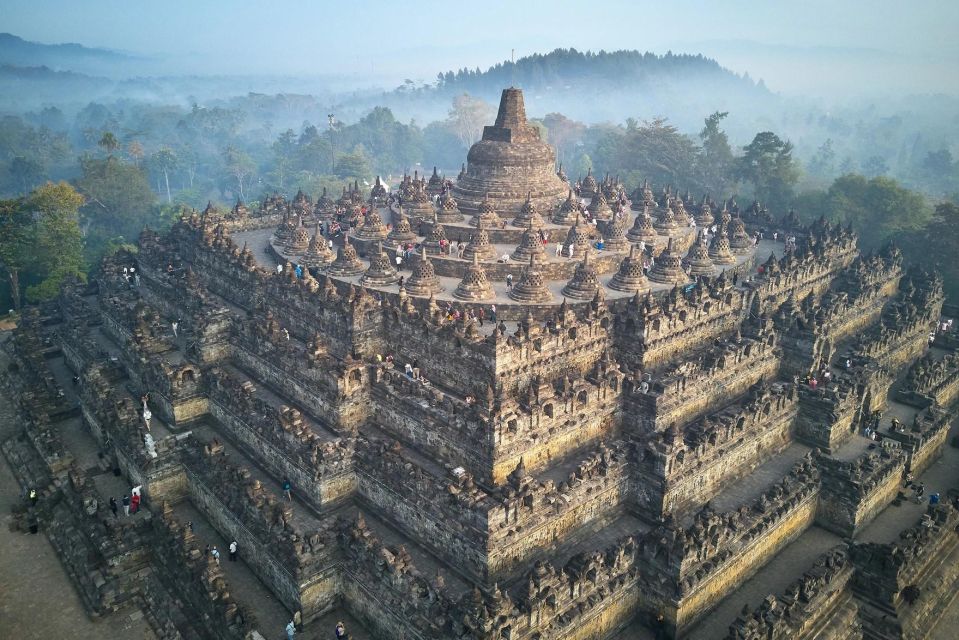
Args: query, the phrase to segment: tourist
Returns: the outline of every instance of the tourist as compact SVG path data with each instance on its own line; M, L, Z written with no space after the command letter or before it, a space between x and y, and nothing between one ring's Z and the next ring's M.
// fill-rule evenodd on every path
M291 482L287 477L282 484L282 488L283 494L288 501L292 502L292 487Z
M398 286L400 290L402 290L404 285L404 276L401 275L399 278L398 282Z
M135 515L138 511L141 499L141 498L138 492L134 492L130 499L130 513Z
M420 370L418 360L414 359L412 367L412 374L414 380L420 380Z
M124 510L125 516L130 516L130 505L131 501L129 495L124 495L122 499L122 505Z
M411 363L407 362L404 368L406 376L410 379L413 379L413 368Z
M278 275L283 273L283 265L281 264L277 264L276 270Z
M491 304L490 309L490 319L491 321L495 326L496 322L496 306L495 304Z
M175 338L179 337L178 336L178 323L179 322L175 321L172 324L172 330Z
M151 425L152 413L149 408L145 406L143 410L143 418L146 430L150 432Z
M506 281L507 289L508 291L512 289L513 281L513 275L508 273L506 276Z
M118 504L115 498L111 496L109 501L111 512L116 519L118 516Z
M484 308L480 307L477 312L477 318L479 322L480 327L484 326L485 313Z
M567 248L568 258L572 259L573 257L574 259L574 246L571 242L571 244L569 244Z
M938 493L934 493L930 495L929 503L930 505L934 505L939 504L940 500L940 494Z
M563 248L563 244L561 242L556 244L555 251L555 255L556 257L560 257Z
M289 341L290 339L290 334L288 330L284 327L282 330L282 332L286 340Z
M342 621L337 621L335 628L335 636L336 640L342 640L346 638L347 634L345 626Z
M237 559L237 551L238 547L237 543L234 539L229 546L229 558L231 562L235 562Z
M137 272L134 276L134 283L136 287L140 287L140 276Z
M211 554L212 556L217 565L221 564L220 563L220 553L215 545L212 547Z
M210 553L211 548L209 544L208 543L205 547L204 552L204 556L207 557L211 554Z
M285 628L287 636L287 640L293 640L295 632L295 624L292 619L286 626Z

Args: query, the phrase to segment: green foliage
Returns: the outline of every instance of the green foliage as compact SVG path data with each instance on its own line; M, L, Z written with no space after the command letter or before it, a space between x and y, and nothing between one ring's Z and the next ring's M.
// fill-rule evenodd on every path
M45 184L33 191L25 205L33 214L34 221L31 245L32 265L42 279L40 283L27 288L26 294L28 301L35 302L54 297L59 291L60 284L67 278L84 278L86 270L83 254L83 242L80 231L78 211L85 198L73 187L65 182Z
M720 127L720 122L728 116L728 112L715 112L705 119L704 126L699 135L702 147L699 157L699 169L705 191L718 196L727 194L733 182L733 178L735 159L726 133Z
M143 170L127 164L112 156L105 159L87 157L80 160L82 174L76 183L78 189L86 198L86 203L81 210L87 248L91 255L98 255L112 238L121 237L129 241L135 239L144 226L156 223L156 198Z
M895 240L904 232L915 232L924 228L932 218L932 208L921 194L905 188L891 178L881 177L869 179L856 173L837 178L827 191L803 194L797 201L798 210L809 219L824 216L828 219L841 222L851 222L858 233L864 248L874 248L891 239Z
M628 176L631 182L645 178L658 185L670 185L687 187L699 191L705 187L697 169L699 163L698 149L690 137L682 134L663 118L640 124L630 118L625 130L618 129L607 134L598 142L593 157L599 170L594 173L608 172Z
M799 178L799 167L792 155L793 146L788 141L784 141L772 132L766 131L758 133L750 144L744 147L744 155L739 159L737 174L740 179L750 184L755 198L775 208L782 208L789 205L793 197L793 190Z
M959 299L959 262L955 258L959 253L959 205L953 202L943 202L936 206L931 221L923 228L904 234L899 241L906 258L929 266L933 260L944 275L944 286L947 296L953 301Z

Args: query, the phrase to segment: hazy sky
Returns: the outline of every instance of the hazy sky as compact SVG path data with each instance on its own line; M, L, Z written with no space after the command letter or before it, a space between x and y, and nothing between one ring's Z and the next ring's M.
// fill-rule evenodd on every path
M159 57L171 63L170 70L229 73L346 73L431 80L437 71L465 66L484 67L509 57L512 48L518 56L560 47L704 52L731 68L764 78L773 89L836 84L847 74L851 82L954 86L959 50L959 0L716 0L711 2L686 0L570 2L562 0L410 1L357 0L323 1L165 0L158 2L127 0L0 0L0 28L29 40L51 43L74 42Z

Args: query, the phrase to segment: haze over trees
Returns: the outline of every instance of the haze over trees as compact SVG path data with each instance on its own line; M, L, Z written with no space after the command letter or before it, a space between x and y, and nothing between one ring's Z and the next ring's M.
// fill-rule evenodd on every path
M397 177L404 172L440 170L452 177L495 114L493 105L504 85L524 87L528 112L573 180L587 172L617 174L631 189L648 178L657 190L667 186L720 200L735 195L741 204L758 199L777 217L792 209L807 219L821 216L854 224L868 249L894 237L922 259L924 238L944 249L958 237L952 207L959 198L959 167L952 147L959 138L959 101L946 95L823 110L815 105L789 104L750 78L735 74L704 56L560 49L487 68L449 70L427 86L410 80L394 90L309 95L286 93L232 95L226 85L212 79L203 91L219 91L218 98L157 98L158 93L139 93L137 88L154 82L196 88L196 79L133 79L123 87L128 99L106 92L98 100L77 101L75 73L68 81L53 72L36 71L44 78L40 104L26 96L20 109L7 108L0 118L0 197L4 197L4 269L23 277L30 300L52 294L61 277L90 270L103 252L134 242L142 227L168 225L183 207L202 208L209 200L229 207L238 197L253 205L272 190L290 194L300 188L316 197L324 187L337 193L347 180L370 184L376 175ZM39 216L34 194L50 187L48 183L71 185L82 199L74 214L82 244L81 263L20 265L18 252L8 246L26 232L33 243L50 234L36 220L28 225L13 224L26 209ZM8 277L4 293L8 298L17 284ZM28 95L36 86L20 86ZM952 278L946 285L959 292ZM336 113L332 127L326 115Z

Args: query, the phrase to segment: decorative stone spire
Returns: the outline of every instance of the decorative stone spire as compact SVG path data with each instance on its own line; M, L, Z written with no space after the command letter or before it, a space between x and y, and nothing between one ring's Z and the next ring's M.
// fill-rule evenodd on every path
M731 250L725 224L720 223L716 233L711 241L708 254L713 263L717 265L731 265L736 263L736 258Z
M719 216L719 222L723 224L727 225L727 230L731 220L731 214L728 208L726 199L724 201Z
M671 236L676 235L681 227L680 223L676 220L673 211L670 200L667 201L658 220L654 223L654 227L660 235L664 235Z
M388 194L385 186L381 181L380 176L376 176L374 184L371 189L370 202L373 206L383 206L386 202Z
M705 228L713 224L714 220L709 202L708 196L704 196L698 211L694 218L698 226Z
M567 199L558 206L553 214L552 219L555 224L564 225L573 223L583 211L582 205L578 197L574 196L573 190L569 190Z
M298 226L299 216L284 212L282 221L275 231L274 238L276 243L285 246L292 240L293 233Z
M320 217L331 217L335 214L336 204L328 195L326 187L324 187L321 196L316 202L314 208L314 215Z
M643 256L639 251L636 245L632 245L628 256L623 259L617 272L610 281L608 285L610 288L619 291L627 291L634 292L647 291L650 287L643 271Z
M711 277L716 276L716 269L708 254L708 249L704 231L700 231L695 241L690 248L683 262L689 276L694 277L704 276Z
M320 231L320 225L317 221L313 236L310 240L306 251L301 257L301 262L306 266L312 268L317 268L324 267L333 262L335 256L328 246L327 240L322 235Z
M392 229L387 236L388 240L395 243L403 243L414 242L418 237L412 230L408 219L400 209L395 215L395 221Z
M580 195L585 198L592 198L597 193L598 185L591 173L591 168L588 168L587 175L582 181L580 187Z
M656 206L655 197L650 187L647 179L643 181L643 185L637 188L633 193L631 197L631 209L641 212L644 208Z
M494 246L490 244L489 238L482 218L479 218L476 223L476 230L464 250L464 258L472 261L474 254L482 261L491 261L496 259L496 250Z
M671 204L676 222L682 226L688 226L690 221L690 217L686 209L682 198L679 197L672 199Z
M463 214L459 209L458 204L448 189L444 191L438 203L438 209L436 217L437 221L443 223L460 223L463 219Z
M371 241L381 241L387 238L389 231L383 222L378 210L374 207L371 207L364 217L363 223L359 229L354 232L354 236L362 240Z
M452 295L459 299L473 301L477 301L491 299L495 297L495 293L482 266L478 261L478 257L474 255L472 261L467 268L461 281L454 291Z
M444 191L444 187L445 181L438 173L436 165L433 168L433 172L428 181L425 189L428 195L433 196L438 195Z
M746 231L744 224L741 218L737 213L730 224L730 246L733 252L738 255L744 255L749 253L753 245L753 241Z
M310 238L309 233L302 223L302 217L297 216L298 224L291 235L290 240L287 246L288 252L292 255L297 255L302 253L307 249Z
M563 247L562 254L567 257L571 257L569 247L573 245L574 251L573 257L580 256L590 244L590 225L582 223L578 216L567 234L566 240Z
M236 203L232 209L231 213L234 218L244 218L249 215L249 211L243 201L238 197Z
M688 282L689 278L682 269L682 258L674 249L674 240L671 236L665 249L656 257L653 265L648 274L648 279L654 282L666 284L684 284Z
M406 280L405 289L410 295L426 297L431 296L442 291L442 287L435 273L434 267L430 261L424 248L419 258L413 266L411 276Z
M509 293L509 297L520 302L533 303L543 303L548 302L553 298L552 294L546 286L542 272L539 270L535 256L530 256L530 262L518 283L513 286Z
M571 298L583 300L591 300L596 294L600 287L596 269L590 262L590 250L588 247L584 254L582 262L577 266L573 276L563 289L563 295Z
M613 216L613 212L609 205L607 200L602 191L597 191L593 196L591 201L587 208L594 218L600 221L610 220Z
M470 225L476 225L479 220L482 220L484 224L487 228L499 228L501 221L495 210L493 202L487 193L485 198L481 203L476 214L470 220Z
M390 256L383 251L381 242L376 242L375 250L370 260L370 266L361 278L361 284L369 286L387 286L395 284L399 281L399 275L394 266Z
M651 243L657 238L657 233L653 225L652 219L649 212L649 206L645 205L635 219L632 227L626 235L627 239L631 242L644 242Z
M344 238L344 245L339 248L336 259L330 266L328 271L329 275L339 277L349 277L361 274L366 268L364 264L358 257L355 247L350 243L348 233Z
M531 224L534 229L541 229L544 225L544 221L537 211L532 199L532 193L528 192L527 198L521 208L518 216L512 221L512 225L518 227L529 227Z
M440 255L444 253L442 246L447 239L443 225L434 222L422 245L430 255Z
M616 252L625 252L629 247L629 243L626 238L626 214L615 215L604 227L602 236L605 251Z
M511 259L520 262L528 262L530 256L534 255L542 261L545 257L545 249L538 233L531 223L524 232L521 238L521 242L511 256Z

